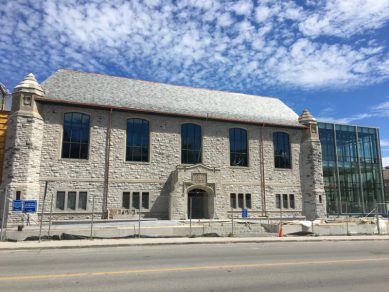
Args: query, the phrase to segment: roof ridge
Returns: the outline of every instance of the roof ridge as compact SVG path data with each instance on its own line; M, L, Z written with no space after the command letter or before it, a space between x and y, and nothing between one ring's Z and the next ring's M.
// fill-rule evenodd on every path
M270 96L262 96L253 94L241 93L242 92L225 91L216 89L212 89L199 87L193 87L186 85L180 85L168 83L138 79L134 78L117 76L112 75L93 72L88 72L71 69L64 68L60 68L55 72L64 71L68 71L80 74L87 74L105 76L115 78L130 80L154 84L159 84L177 87L186 88L197 90L209 91L214 92L228 93L237 94L259 98L267 98L271 99L280 100L279 98Z

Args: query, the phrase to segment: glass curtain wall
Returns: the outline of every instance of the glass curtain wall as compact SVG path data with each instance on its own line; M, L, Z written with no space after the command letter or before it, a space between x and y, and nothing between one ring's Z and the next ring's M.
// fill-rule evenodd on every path
M384 199L383 194L382 170L379 152L380 150L378 135L378 129L372 128L324 123L319 123L319 134L322 147L323 172L324 184L327 201L327 215L357 214L367 214L373 211L377 202L378 209L379 213L385 213Z

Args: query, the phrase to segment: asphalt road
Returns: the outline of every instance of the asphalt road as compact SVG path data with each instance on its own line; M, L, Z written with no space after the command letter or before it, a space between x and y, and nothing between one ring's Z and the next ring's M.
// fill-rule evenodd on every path
M73 249L17 251L0 251L0 291L161 291L272 291L389 291L389 241L367 241L365 242L330 242L235 244L187 245Z

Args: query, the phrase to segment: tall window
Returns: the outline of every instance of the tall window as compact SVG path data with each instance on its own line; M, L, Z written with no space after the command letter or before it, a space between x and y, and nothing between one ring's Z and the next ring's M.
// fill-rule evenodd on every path
M247 131L243 129L237 128L233 128L229 130L230 150L230 165L233 166L248 166L248 158L247 135Z
M64 116L63 136L62 153L62 158L88 159L89 135L89 115L81 113L71 112L73 113L65 113Z
M148 158L149 148L149 125L148 121L141 119L127 119L127 129L126 152L126 161L141 161L146 162L150 159Z
M286 133L280 132L277 132L273 133L273 145L274 149L275 167L278 168L291 168L291 156L290 152L289 135Z
M182 163L187 164L194 164L201 163L202 156L201 149L201 127L197 125L193 124L183 124L181 127L181 157Z

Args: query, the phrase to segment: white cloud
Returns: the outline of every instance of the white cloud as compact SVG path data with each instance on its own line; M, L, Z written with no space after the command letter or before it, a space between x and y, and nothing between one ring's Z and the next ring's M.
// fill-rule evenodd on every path
M367 30L376 29L381 27L389 20L389 1L385 0L328 0L323 7L310 14L299 25L302 32L306 35L316 37L322 35L329 35L341 37L348 37L351 35L357 34Z
M344 36L385 26L388 18L387 1L356 0L362 9L356 9L347 1L313 1L306 10L295 1L262 1L258 4L253 0L230 1L207 1L184 0L180 1L138 0L131 1L115 0L108 2L99 0L83 1L32 1L22 0L17 1L6 1L0 8L0 26L2 30L0 37L0 55L7 57L0 59L1 72L18 76L25 74L20 68L46 76L59 67L105 72L115 74L118 70L123 75L165 82L173 82L195 86L212 87L236 91L250 89L254 86L314 88L332 87L345 88L376 83L389 78L389 53L385 43L370 36L359 42L348 42ZM339 40L323 41L314 37L330 34L343 37ZM384 113L386 109L378 109L373 114Z
M383 167L389 166L389 157L383 157L382 160Z
M381 139L380 143L381 147L389 147L389 140L383 139Z

